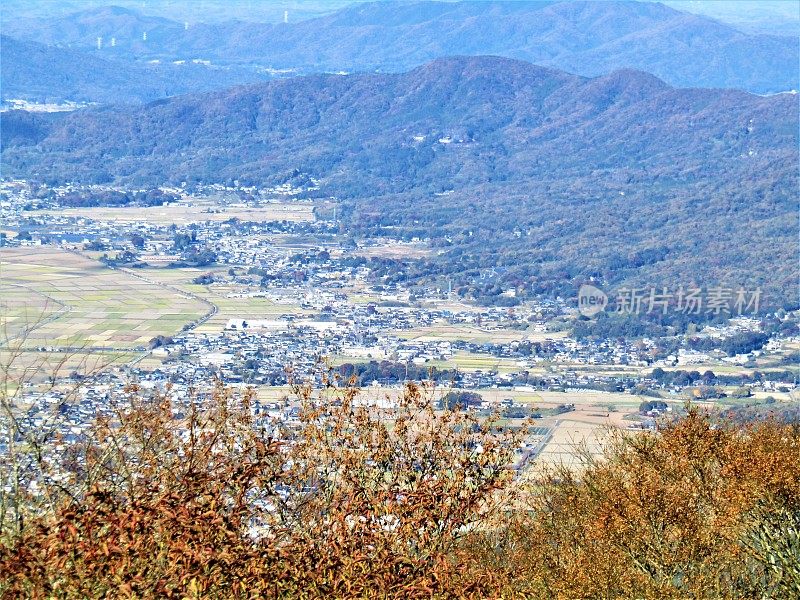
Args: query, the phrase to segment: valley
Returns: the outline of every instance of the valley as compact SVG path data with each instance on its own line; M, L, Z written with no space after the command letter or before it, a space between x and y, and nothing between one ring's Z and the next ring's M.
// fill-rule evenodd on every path
M799 42L800 0L144 0L4 0L0 13L0 598L429 599L574 598L800 598L800 177Z
M707 325L694 336L682 334L635 341L576 337L570 326L578 316L568 300L544 299L503 307L482 307L440 287L412 287L377 276L385 260L422 261L433 252L428 241L401 242L376 238L360 243L338 233L337 223L314 216L330 204L283 197L287 189L277 187L258 200L233 201L246 190L222 187L198 196L179 192L180 201L166 206L52 209L40 200L30 207L32 187L20 181L5 184L4 223L25 235L6 233L0 253L4 325L14 351L14 373L35 366L54 365L59 385L47 384L39 403L30 407L32 417L71 389L72 380L85 378L83 396L103 398L92 390L121 390L131 378L145 385L191 386L194 381L221 378L231 385L251 386L273 414L292 413L292 383L318 378L320 370L332 369L345 380L353 375L370 397L391 406L407 379L431 380L440 398L453 391L476 393L468 408L478 412L500 411L510 425L532 418L543 433L529 439L534 463L559 461L586 442L596 449L607 428L653 428L659 413L640 408L657 399L668 410L680 411L688 401L723 410L793 410L796 374L789 363L800 349L800 334L790 327L771 328L759 350L733 357L720 350L725 339L764 331L765 323L743 317L722 326ZM701 338L714 351L693 349ZM80 412L66 421L72 428L81 420ZM40 300L36 306L26 300L33 291ZM684 378L665 385L671 373Z

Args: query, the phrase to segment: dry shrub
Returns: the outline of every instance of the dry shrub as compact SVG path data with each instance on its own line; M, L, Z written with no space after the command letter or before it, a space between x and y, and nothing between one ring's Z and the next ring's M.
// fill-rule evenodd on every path
M434 411L431 388L409 385L389 419L369 407L357 405L357 389L338 389L327 379L319 394L308 387L296 388L303 405L298 428L260 427L251 421L250 394L237 395L217 386L207 410L193 408L178 422L167 394L144 398L133 386L113 418L98 420L86 442L65 455L38 480L60 497L55 510L29 514L21 531L7 540L0 555L4 591L7 596L82 598L109 597L456 597L485 597L500 585L489 571L465 579L459 566L460 540L500 502L498 491L512 478L507 468L518 440L460 411Z
M797 428L770 421L732 428L694 410L654 434L615 433L601 458L588 457L580 472L558 467L524 489L508 468L520 438L458 410L435 411L430 387L410 385L391 414L360 404L357 389L323 378L321 391L297 387L303 408L298 426L262 425L251 418L251 396L216 386L209 402L190 402L188 412L177 418L169 394L144 397L134 385L112 418L98 420L86 442L52 459L33 461L41 470L33 473L50 502L30 502L5 531L0 551L1 590L6 597L63 598L135 597L140 598L479 598L496 597L573 598L800 597L800 442Z
M471 542L477 568L505 572L511 593L537 597L686 598L800 598L800 440L797 427L770 421L755 423L743 428L721 423L693 409L685 417L665 425L657 435L616 432L600 458L586 456L587 466L578 473L558 467L537 483L528 498L528 511L511 514L505 527L497 528L491 538L476 536Z

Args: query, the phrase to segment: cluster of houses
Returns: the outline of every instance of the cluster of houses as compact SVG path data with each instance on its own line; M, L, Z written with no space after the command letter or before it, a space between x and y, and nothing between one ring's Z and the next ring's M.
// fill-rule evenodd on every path
M37 214L36 210L57 208L58 195L82 190L80 186L64 186L42 199L24 182L0 180L0 219L7 231L27 232L27 236L0 236L0 245L58 244L71 248L135 253L142 262L164 267L187 259L187 245L213 253L214 272L201 281L210 288L226 289L228 300L260 298L285 309L247 318L231 313L218 332L200 334L191 327L150 351L161 362L158 368L145 369L134 363L122 371L112 370L81 386L77 397L69 399L57 388L42 395L27 410L33 426L43 426L51 414L59 415L64 440L78 439L85 423L107 408L109 399L133 377L146 386L165 386L168 381L177 395L194 383L219 377L231 384L275 386L316 376L323 356L337 364L382 361L418 367L454 368L458 356L491 357L506 368L460 369L451 384L461 389L574 390L634 391L657 383L649 379L593 367L611 366L679 368L686 365L719 364L747 364L755 355L727 357L714 350L702 351L680 346L673 355L656 360L656 340L580 339L548 333L548 316L569 314L567 302L550 299L509 309L468 307L452 303L439 289L425 296L397 284L378 286L370 277L370 265L356 245L339 243L334 221L293 222L289 221L252 222L203 220L184 226L144 221L105 221L51 212ZM302 189L288 184L268 190L230 186L210 186L200 193L250 205L276 197L296 197ZM697 336L719 341L741 332L758 331L759 321L742 317L722 325L705 327ZM297 407L288 402L256 403L256 417L290 422L297 417ZM477 338L497 341L458 340L457 328L481 332ZM165 188L161 191L190 201L184 188ZM780 341L765 345L762 352L779 352ZM450 330L447 336L425 335L439 328ZM385 385L400 385L396 379L378 382ZM293 240L275 244L276 235ZM362 298L357 300L351 294L357 287ZM499 335L517 330L518 336ZM317 182L308 181L306 190Z

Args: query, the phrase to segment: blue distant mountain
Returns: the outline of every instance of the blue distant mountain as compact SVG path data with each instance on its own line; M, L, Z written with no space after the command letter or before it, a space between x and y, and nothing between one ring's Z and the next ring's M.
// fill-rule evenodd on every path
M320 18L286 24L235 22L186 25L163 18L146 16L125 8L105 7L54 19L28 19L4 25L5 34L54 46L92 51L101 37L103 48L92 52L99 57L141 61L210 60L213 64L282 69L291 69L294 73L353 71L404 71L433 59L453 55L496 55L519 59L592 77L623 68L642 69L675 86L739 88L758 93L774 93L798 88L798 41L796 37L748 34L707 17L685 13L654 2L507 2L380 2L357 4ZM245 70L228 79L247 79Z
M237 84L270 79L269 75L236 66L219 66L188 62L177 64L169 62L151 64L146 61L136 61L77 48L60 48L1 35L0 40L0 54L2 62L0 72L0 90L3 99L21 99L36 102L57 102L66 101L105 103L140 103L190 92L223 88Z

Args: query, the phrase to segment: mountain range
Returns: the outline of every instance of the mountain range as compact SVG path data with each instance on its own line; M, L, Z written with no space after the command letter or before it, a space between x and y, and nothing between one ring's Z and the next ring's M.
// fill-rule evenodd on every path
M497 286L536 281L536 291L562 292L586 278L612 282L688 282L685 278L769 288L773 298L790 298L797 278L796 234L798 138L797 98L792 93L763 97L736 90L679 89L640 71L622 70L596 78L586 78L516 60L494 57L457 57L437 60L403 74L313 75L161 100L137 107L101 107L43 119L12 111L3 120L3 160L5 175L47 181L113 182L135 186L211 182L265 185L315 177L321 187L313 195L339 198L341 218L352 234L428 237L442 252L429 261L395 268L407 279L451 276L464 286L480 286L478 271L490 268L501 274Z
M490 2L372 2L352 5L326 16L293 23L266 24L237 21L218 23L182 23L118 7L108 7L79 12L65 17L11 20L3 25L5 34L60 49L84 52L86 91L77 94L102 101L115 93L101 67L95 77L92 61L99 58L126 61L140 70L142 63L208 60L218 69L232 69L216 84L210 72L208 88L235 82L252 81L259 69L289 70L295 73L373 71L402 72L438 57L457 55L494 55L515 58L586 76L598 76L623 67L644 70L675 86L740 88L758 93L774 93L798 88L798 45L796 37L745 33L710 18L682 12L654 2L564 2L498 1ZM55 57L37 67L46 82L36 88L16 53L3 53L3 68L11 73L4 80L13 89L40 89L58 94L59 86L45 83L83 64L78 55ZM141 99L124 88L115 99L123 102ZM173 71L149 65L150 71L159 71L158 77L170 81Z
M100 103L140 103L179 94L223 88L239 84L270 79L269 75L238 66L219 66L193 62L153 64L71 48L60 48L0 35L0 52L2 56L2 68L0 72L0 87L3 99L21 99L36 102L59 102L66 101Z

